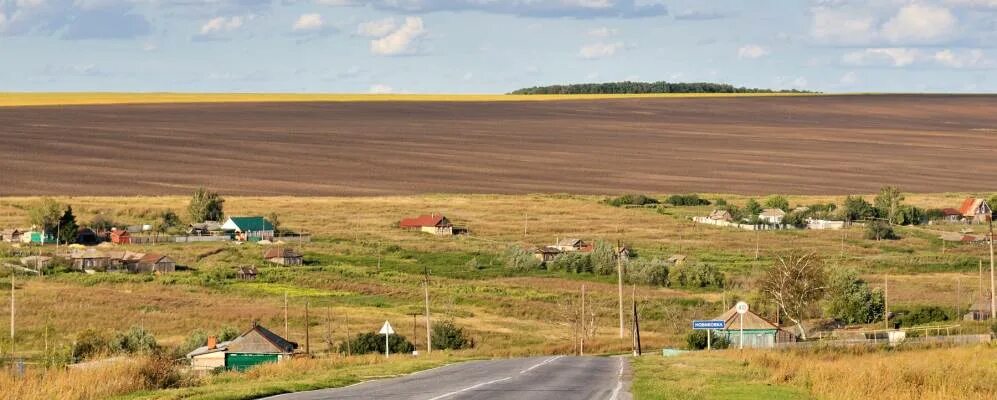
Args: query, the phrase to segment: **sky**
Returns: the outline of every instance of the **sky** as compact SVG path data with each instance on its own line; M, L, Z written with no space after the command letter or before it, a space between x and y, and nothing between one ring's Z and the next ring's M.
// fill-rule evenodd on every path
M505 93L524 86L628 80L684 82L703 81L729 83L740 86L832 92L997 92L997 0L401 0L0 0L0 91L340 92L345 93Z

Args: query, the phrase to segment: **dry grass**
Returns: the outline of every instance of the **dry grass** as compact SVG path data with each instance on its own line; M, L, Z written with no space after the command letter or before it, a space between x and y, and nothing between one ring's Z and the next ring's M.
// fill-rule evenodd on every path
M383 101L420 101L465 102L579 100L641 98L688 98L721 97L783 96L799 96L804 94L771 93L659 94L617 95L610 94L590 95L515 95L493 94L322 94L284 93L124 93L102 92L36 93L9 93L0 93L0 106L81 105L177 103L228 103L251 102L356 102Z
M822 352L752 352L746 357L750 364L763 366L771 372L771 382L779 384L791 384L806 387L815 397L823 399L865 399L883 397L910 399L997 399L997 348L992 345L982 345L977 347L943 348L920 350L855 352L840 351Z
M0 400L43 399L100 400L144 389L144 385L138 374L144 359L129 359L99 367L84 369L45 369L29 368L24 377L16 377L8 371L0 372Z

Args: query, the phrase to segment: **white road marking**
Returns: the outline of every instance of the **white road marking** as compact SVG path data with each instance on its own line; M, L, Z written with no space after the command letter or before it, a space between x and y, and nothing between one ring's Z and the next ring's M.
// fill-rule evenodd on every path
M498 379L491 381L482 383L462 389L452 392L437 396L428 400L437 400L441 399L461 393L467 391L472 390L488 385L512 379L511 377L506 377L504 378Z
M548 359L544 361L530 367L524 370L520 371L520 375L528 372L534 369L539 367L563 357L564 356L557 356Z
M618 374L618 383L612 394L610 400L617 400L620 392L622 390L623 382L624 360L621 356L620 361L620 366Z

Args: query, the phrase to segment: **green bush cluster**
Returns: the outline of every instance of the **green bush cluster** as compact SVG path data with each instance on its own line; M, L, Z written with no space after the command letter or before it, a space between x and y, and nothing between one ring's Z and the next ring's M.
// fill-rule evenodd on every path
M627 205L635 205L637 206L659 204L658 200L643 194L627 194L622 196L606 200L605 202L610 205L615 207L619 207Z
M687 348L691 350L701 350L707 348L707 330L696 330L689 334L688 333L686 340ZM731 345L725 337L714 334L711 339L710 346L713 349L726 349Z
M349 340L340 344L338 349L340 353L362 354L377 353L385 353L385 339L384 335L374 332L367 332L358 334ZM388 342L391 353L399 354L410 353L416 349L414 345L401 335L394 334L389 336Z
M952 310L937 306L917 306L909 308L898 308L893 310L893 316L891 320L893 324L903 327L910 327L938 322L950 321L957 318Z
M102 355L125 354L152 354L161 350L155 338L150 332L139 326L134 326L125 331L113 333L90 328L82 331L77 334L72 347L72 358L74 362L78 362Z
M693 263L673 267L671 285L692 288L699 288L714 287L719 288L724 286L725 278L724 274L714 264L700 263Z
M675 206L698 206L709 205L711 204L709 200L700 198L698 194L687 194L683 195L671 195L664 201L668 204Z
M432 328L431 340L433 349L442 350L459 350L473 347L473 340L469 338L467 333L460 327L456 325L453 321L448 319L439 322L433 323Z

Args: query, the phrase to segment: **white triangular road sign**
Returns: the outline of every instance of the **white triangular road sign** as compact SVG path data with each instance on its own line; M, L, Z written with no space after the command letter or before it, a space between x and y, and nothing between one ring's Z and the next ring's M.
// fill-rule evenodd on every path
M385 321L384 324L379 332L381 334L390 335L395 333L392 327L388 321Z

